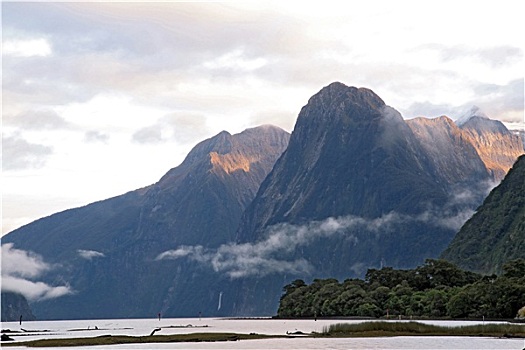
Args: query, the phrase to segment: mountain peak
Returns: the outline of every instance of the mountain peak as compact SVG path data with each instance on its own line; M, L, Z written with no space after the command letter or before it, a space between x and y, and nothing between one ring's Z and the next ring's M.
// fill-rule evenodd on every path
M376 94L372 90L365 88L360 88L349 86L339 82L334 82L323 88L315 95L310 99L309 103L316 101L328 103L332 103L334 102L339 103L343 100L350 100L355 103L365 103L375 107L379 108L385 105L384 101Z
M472 130L478 133L483 133L504 134L509 134L508 130L503 123L497 120L490 119L479 107L473 106L471 109L458 119L457 118L456 123L461 129L468 130Z
M456 120L456 124L461 127L473 118L478 118L487 120L491 120L490 119L479 107L474 105L465 113L459 118Z

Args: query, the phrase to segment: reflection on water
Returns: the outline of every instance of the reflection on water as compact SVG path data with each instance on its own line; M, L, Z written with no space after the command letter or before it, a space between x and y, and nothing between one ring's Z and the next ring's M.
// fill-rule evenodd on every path
M289 332L322 332L324 327L337 323L357 323L363 321L349 320L285 320L263 319L214 319L210 318L180 319L151 319L47 321L24 322L21 326L16 322L2 322L2 330L9 329L14 332L11 336L17 341L52 338L93 337L103 335L123 335L142 336L149 335L155 328L162 328L154 334L177 334L203 332L218 332L251 333L283 335ZM525 341L521 339L509 339L454 337L406 337L372 338L316 339L298 337L287 339L253 340L233 342L149 344L117 345L105 347L111 349L274 349L511 349L520 350L525 348ZM427 323L452 326L470 325L482 322L462 321L423 321ZM102 349L98 347L75 347L69 349Z

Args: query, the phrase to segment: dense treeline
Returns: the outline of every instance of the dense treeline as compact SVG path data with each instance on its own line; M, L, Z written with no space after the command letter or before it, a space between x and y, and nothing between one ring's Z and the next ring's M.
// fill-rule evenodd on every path
M302 280L296 280L283 288L284 293L281 298L277 317L328 317L339 316L384 317L411 316L435 318L514 318L520 308L525 305L525 259L519 259L510 261L504 265L502 275L485 276L460 269L451 263L444 260L435 260L429 259L423 265L411 270L396 270L390 267L368 270L364 280L358 279L348 279L341 283L335 279L316 279L309 286Z

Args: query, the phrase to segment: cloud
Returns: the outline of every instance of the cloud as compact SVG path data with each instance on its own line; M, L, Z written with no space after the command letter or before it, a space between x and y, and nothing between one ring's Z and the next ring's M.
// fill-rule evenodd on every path
M132 141L138 143L147 144L164 142L171 140L181 143L187 143L207 137L211 131L206 126L207 119L205 115L193 112L173 112L162 117L154 124L140 129L132 135Z
M104 257L106 256L102 253L97 251L89 250L80 250L80 249L76 251L79 255L81 257L87 260L92 260L93 258Z
M49 42L43 38L36 39L8 40L3 43L2 54L8 56L20 57L43 56L49 56L52 52Z
M472 57L479 61L487 64L495 68L511 64L515 62L520 62L523 58L523 51L520 47L507 45L502 45L490 47L479 47L462 44L463 45L450 45L433 43L419 46L414 50L428 50L433 51L444 61L449 61L458 60L467 57Z
M137 143L146 144L157 143L162 142L162 133L160 128L158 125L154 125L140 129L134 133L133 133L132 137L132 141Z
M2 269L1 273L2 279L2 291L9 291L19 293L25 296L29 301L35 301L54 298L73 293L69 286L51 286L43 282L35 281L31 280L37 278L54 267L43 261L42 257L31 252L15 249L12 243L8 243L1 246L2 258Z
M2 120L5 126L13 126L25 129L26 130L45 130L68 129L72 127L68 122L54 111L49 109L43 109L39 110L26 111L13 116L4 116Z
M90 130L92 131L87 131L84 136L84 141L89 142L99 142L106 143L109 141L110 137L109 135L96 131Z
M483 110L491 117L496 116L502 121L507 122L524 123L524 119L523 108L525 99L524 84L524 79L520 78L511 81L506 84L497 84L479 83L474 86L473 90L480 99L473 104L480 106L479 107Z
M401 226L419 222L450 229L456 230L472 215L473 211L466 211L447 216L435 211L428 210L415 216L391 212L380 217L372 219L354 216L347 216L335 218L331 217L321 221L313 221L304 225L293 225L285 223L275 225L267 228L267 238L259 242L239 244L235 243L225 244L215 250L206 249L202 246L182 246L176 249L163 252L157 256L155 260L173 260L185 258L210 266L214 271L223 273L232 278L237 278L249 276L262 276L275 273L292 273L297 274L311 272L315 268L304 258L291 260L287 259L297 248L311 244L315 239L331 237L337 235L343 236L357 244L358 238L353 234L364 230L371 233L380 234L384 232L390 232Z
M31 143L17 136L8 136L3 138L2 143L2 165L4 170L17 170L29 168L39 168L45 165L47 159L53 152L53 148L51 147L39 144Z

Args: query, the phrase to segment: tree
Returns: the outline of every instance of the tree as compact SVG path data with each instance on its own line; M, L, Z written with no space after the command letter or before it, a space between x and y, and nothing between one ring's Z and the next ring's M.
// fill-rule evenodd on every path
M521 278L525 276L525 259L516 259L506 262L503 266L503 272L504 270L503 276L510 278Z

